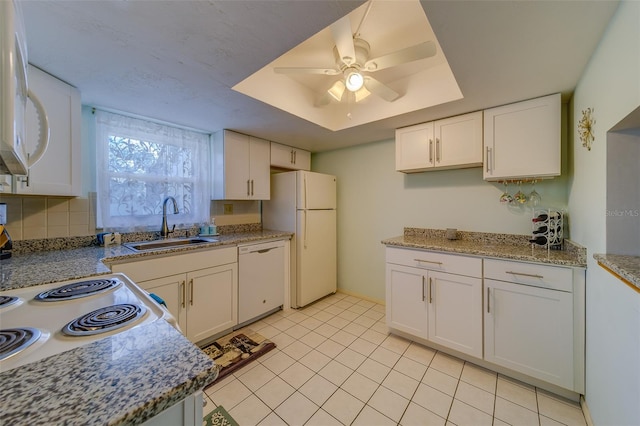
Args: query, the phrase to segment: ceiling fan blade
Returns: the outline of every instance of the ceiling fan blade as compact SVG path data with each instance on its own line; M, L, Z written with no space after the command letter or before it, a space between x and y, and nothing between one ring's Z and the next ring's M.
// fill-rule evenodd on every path
M331 75L335 75L340 74L340 71L335 69L329 68L318 68L296 67L275 67L274 72L278 74L310 74Z
M422 59L436 55L436 47L434 41L429 41L412 46L397 51L380 57L371 59L366 62L364 67L367 71L371 72Z
M342 61L348 66L354 63L356 59L355 46L354 47L353 37L350 20L348 16L345 16L331 25L331 32L334 39L337 50Z
M399 98L401 95L386 85L375 79L369 76L365 76L364 81L364 87L372 93L373 93L387 101L392 102Z

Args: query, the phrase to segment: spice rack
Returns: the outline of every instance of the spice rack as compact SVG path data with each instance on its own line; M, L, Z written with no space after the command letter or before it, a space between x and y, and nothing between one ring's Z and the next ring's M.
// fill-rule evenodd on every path
M532 221L532 237L530 241L532 245L550 250L562 250L564 239L563 235L565 216L564 212L556 209L549 208L547 209L534 209Z

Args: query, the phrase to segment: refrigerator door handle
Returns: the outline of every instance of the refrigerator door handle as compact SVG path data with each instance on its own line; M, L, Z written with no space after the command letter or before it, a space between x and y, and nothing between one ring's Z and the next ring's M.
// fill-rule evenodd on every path
M304 220L303 239L303 246L306 250L307 246L307 212L308 211L304 210Z
M303 174L304 193L303 206L301 206L305 209L309 208L308 207L307 202L307 178L306 174Z

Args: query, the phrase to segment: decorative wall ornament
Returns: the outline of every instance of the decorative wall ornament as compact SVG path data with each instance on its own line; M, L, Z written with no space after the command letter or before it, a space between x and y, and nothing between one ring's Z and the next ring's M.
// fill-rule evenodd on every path
M589 150L591 150L591 145L594 140L593 130L593 126L596 121L592 118L593 109L589 107L585 110L582 111L582 119L578 123L578 130L580 139L583 147L585 147Z

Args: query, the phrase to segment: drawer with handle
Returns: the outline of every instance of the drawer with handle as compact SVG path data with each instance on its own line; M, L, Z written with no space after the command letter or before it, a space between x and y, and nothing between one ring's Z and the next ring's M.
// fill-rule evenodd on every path
M557 290L568 292L572 292L573 284L573 272L572 268L536 264L530 263L498 260L492 259L484 259L484 278L489 278L497 280L532 286Z
M482 259L473 257L429 251L397 248L393 247L387 247L386 252L386 262L425 269L474 277L481 277L482 273Z

